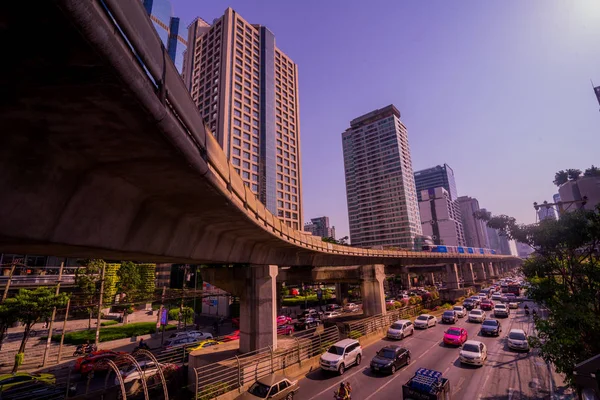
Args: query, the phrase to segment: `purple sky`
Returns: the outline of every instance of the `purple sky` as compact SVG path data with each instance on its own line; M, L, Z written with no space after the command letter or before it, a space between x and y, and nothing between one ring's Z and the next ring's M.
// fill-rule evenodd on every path
M524 222L534 222L533 201L551 200L556 189L552 182L556 170L574 167L584 169L593 163L600 165L600 113L589 78L600 84L600 0L539 0L451 1L343 0L330 1L234 0L228 1L172 0L174 11L186 27L196 15L210 22L230 6L250 22L265 25L275 34L277 45L299 65L303 200L305 220L326 214L336 228L338 237L348 234L348 227L341 136L353 118L391 103L397 106L408 129L414 170L418 170L446 162L455 170L458 194L479 198L480 205L497 214L509 214Z

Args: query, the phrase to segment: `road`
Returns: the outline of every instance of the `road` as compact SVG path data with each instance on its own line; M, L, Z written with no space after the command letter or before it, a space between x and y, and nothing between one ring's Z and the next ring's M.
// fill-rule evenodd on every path
M419 367L424 367L440 371L450 380L452 399L510 400L555 399L556 385L563 385L560 376L552 372L551 368L533 351L526 353L519 353L509 350L506 345L506 337L511 328L522 328L530 335L534 333L532 318L524 315L522 303L519 310L512 310L510 318L500 319L503 331L499 337L483 337L478 335L481 324L466 322L466 318L461 318L456 325L466 328L470 339L479 340L486 344L488 351L488 359L483 367L462 366L458 360L458 349L444 346L441 342L444 330L449 326L440 324L427 330L416 330L413 335L401 341L395 341L384 339L363 349L363 361L361 365L350 368L342 377L317 370L309 373L300 380L300 388L297 398L303 400L311 400L332 398L334 391L342 380L350 382L353 389L352 400L400 399L402 387ZM392 342L408 348L411 352L412 360L410 364L398 371L394 376L373 374L370 370L369 363L379 349Z

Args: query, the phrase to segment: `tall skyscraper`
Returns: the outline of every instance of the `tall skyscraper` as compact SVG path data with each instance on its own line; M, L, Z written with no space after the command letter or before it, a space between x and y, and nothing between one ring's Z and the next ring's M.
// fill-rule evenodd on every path
M186 53L183 77L202 116L244 182L269 210L292 228L301 230L303 224L301 191L299 107L298 92L298 70L296 64L276 46L274 35L264 26L250 24L232 9L228 7L223 16L213 21L211 25L198 18L188 27L188 41L190 45Z
M406 126L400 120L400 113L396 107L390 105L352 120L348 129L342 135L347 197L351 243L355 246L368 247L398 247L408 249L413 249L415 237L422 233Z
M454 173L448 164L444 164L418 171L414 173L416 187L418 200L422 201L421 194L423 190L434 189L442 186L449 194L451 200L456 201L458 196L457 192Z
M165 47L170 57L180 73L182 73L184 52L187 46L187 42L183 37L179 35L180 29L180 19L173 16L172 6L170 0L142 0L143 4L151 19L155 28Z
M465 244L462 222L458 213L456 203L452 200L448 191L443 186L422 191L419 206L423 234L431 237L435 244L453 246L464 246Z
M474 217L474 213L480 210L479 204L477 199L466 196L462 196L457 199L459 204L466 243L468 247L485 248L490 248L490 245L487 233L485 222Z
M331 227L329 223L329 218L325 216L322 217L312 218L310 223L306 223L304 226L304 231L310 232L315 236L326 237L330 237L335 239L335 227Z

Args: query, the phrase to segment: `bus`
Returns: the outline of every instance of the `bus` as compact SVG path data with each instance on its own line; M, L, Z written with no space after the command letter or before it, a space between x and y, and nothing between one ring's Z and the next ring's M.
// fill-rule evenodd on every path
M515 295L515 296L519 296L520 294L520 286L518 285L508 285L507 292L507 293L511 293Z

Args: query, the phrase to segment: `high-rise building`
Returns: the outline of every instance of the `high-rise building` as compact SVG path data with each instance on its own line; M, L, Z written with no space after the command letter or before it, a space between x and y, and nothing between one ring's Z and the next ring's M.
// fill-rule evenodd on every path
M530 245L524 243L518 242L516 242L517 255L522 258L527 257L535 251Z
M571 180L563 184L559 188L559 194L562 205L562 211L559 210L559 214L570 212L581 209L590 210L594 210L596 205L600 204L600 177L594 176L584 176L575 180Z
M538 217L540 221L548 219L552 220L556 220L557 219L556 212L554 208L554 206L545 206L541 205L538 211L537 210Z
M502 234L496 229L491 228L486 225L485 227L489 244L490 249L496 250L497 254L510 255L512 254L508 237ZM484 213L491 214L484 207L480 211Z
M412 249L416 237L422 234L406 126L400 120L400 113L396 107L390 105L352 120L348 129L342 135L347 198L351 242L353 246L372 247L395 247Z
M453 246L464 246L465 244L463 229L459 214L457 212L457 207L455 203L451 198L449 192L443 187L424 189L421 194L421 200L419 203L419 208L423 234L431 237L435 244Z
M418 171L414 173L416 187L418 200L421 201L421 197L422 191L442 187L449 193L451 200L455 201L458 198L455 180L454 173L451 167L447 163L430 168Z
M477 199L466 196L462 196L457 199L460 208L461 216L465 237L466 245L470 247L483 248L491 248L487 234L486 226L485 222L479 219L475 218L474 213L481 210Z
M179 35L180 29L180 18L174 17L171 2L168 0L142 0L145 8L170 57L181 74L183 67L183 60L187 45L187 41L183 37Z
M290 227L302 230L302 217L298 80L298 66L277 47L273 33L263 26L250 24L229 7L223 15L209 24L198 18L188 27L188 39L189 47L186 53L183 77L203 118L243 181L268 209Z
M304 231L310 232L315 236L326 237L330 237L335 239L335 227L331 227L329 223L329 218L325 216L322 217L312 218L310 223L306 223L304 226Z

